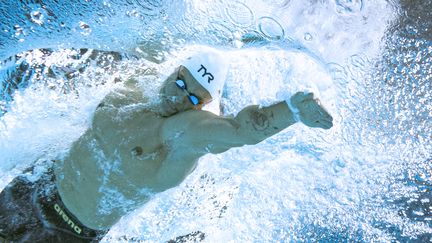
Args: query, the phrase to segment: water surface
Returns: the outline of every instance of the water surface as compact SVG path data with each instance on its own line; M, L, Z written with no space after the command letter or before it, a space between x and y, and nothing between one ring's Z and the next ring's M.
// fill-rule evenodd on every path
M314 90L335 117L335 126L329 131L311 129L298 124L257 145L233 149L221 155L208 155L201 159L195 172L181 185L158 195L152 201L118 223L106 237L104 241L165 241L194 232L202 232L198 238L204 238L204 242L347 241L430 241L432 236L431 213L432 112L431 65L431 1L335 1L265 0L231 1L106 1L78 1L78 3L46 1L30 4L8 2L1 5L0 55L5 61L1 66L0 164L1 186L5 185L25 167L37 163L43 166L45 158L66 153L70 144L80 136L90 124L93 110L103 96L118 85L118 81L137 73L147 95L154 97L165 75L197 48L196 44L204 44L224 49L231 68L223 96L224 115L234 115L248 104L271 104L287 93L305 89ZM157 69L157 75L149 76L144 71L147 67ZM107 51L99 56L80 47Z

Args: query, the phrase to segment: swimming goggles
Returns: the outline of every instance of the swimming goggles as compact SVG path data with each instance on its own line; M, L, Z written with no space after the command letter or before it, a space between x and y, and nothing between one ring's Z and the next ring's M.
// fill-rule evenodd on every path
M188 94L188 98L191 103L195 106L199 104L199 98L195 95L189 92L187 89L186 83L183 80L179 79L175 81L175 82L178 88L182 89L183 90Z

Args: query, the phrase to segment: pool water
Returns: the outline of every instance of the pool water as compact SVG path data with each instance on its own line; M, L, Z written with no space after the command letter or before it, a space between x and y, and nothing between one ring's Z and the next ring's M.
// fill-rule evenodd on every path
M122 80L132 75L137 75L146 95L155 99L163 78L201 45L213 46L225 51L230 67L222 101L224 115L234 115L249 104L269 105L298 90L313 90L334 117L334 127L329 130L312 129L297 124L257 145L233 149L218 155L207 155L201 159L196 170L179 186L157 195L151 201L116 224L105 238L103 242L163 242L190 234L189 241L218 242L272 242L313 241L398 242L414 241L427 242L432 240L432 34L432 2L360 0L304 1L298 0L186 1L86 1L57 3L51 0L32 3L5 2L0 7L0 56L3 61L0 67L0 182L1 189L26 167L36 164L44 167L44 160L67 153L68 148L89 126L93 112L99 101ZM155 70L155 74L148 75L147 68Z

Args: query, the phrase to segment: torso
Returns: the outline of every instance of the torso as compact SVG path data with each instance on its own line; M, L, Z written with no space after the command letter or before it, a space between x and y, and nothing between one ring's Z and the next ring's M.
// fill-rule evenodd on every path
M67 157L56 168L57 185L63 201L70 211L88 227L96 229L107 229L117 222L119 218L148 201L152 194L178 185L195 167L197 161L201 154L197 151L193 151L183 148L181 123L172 133L170 140L162 141L160 133L165 119L152 112L134 106L117 108L100 106L97 110L93 119L93 124L79 140L74 143Z

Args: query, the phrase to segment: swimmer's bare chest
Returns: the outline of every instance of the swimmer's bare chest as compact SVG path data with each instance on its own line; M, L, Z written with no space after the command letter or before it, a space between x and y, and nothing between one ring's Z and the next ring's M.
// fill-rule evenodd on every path
M118 169L118 174L124 176L127 181L138 187L145 187L150 188L156 191L162 191L177 185L192 171L199 157L176 145L181 143L181 136L165 141L161 138L160 132L164 122L164 118L150 112L142 112L140 113L134 113L124 114L120 118L118 113L111 117L106 114L95 114L93 125L93 129L96 137L102 145L104 152L115 160L119 162Z

